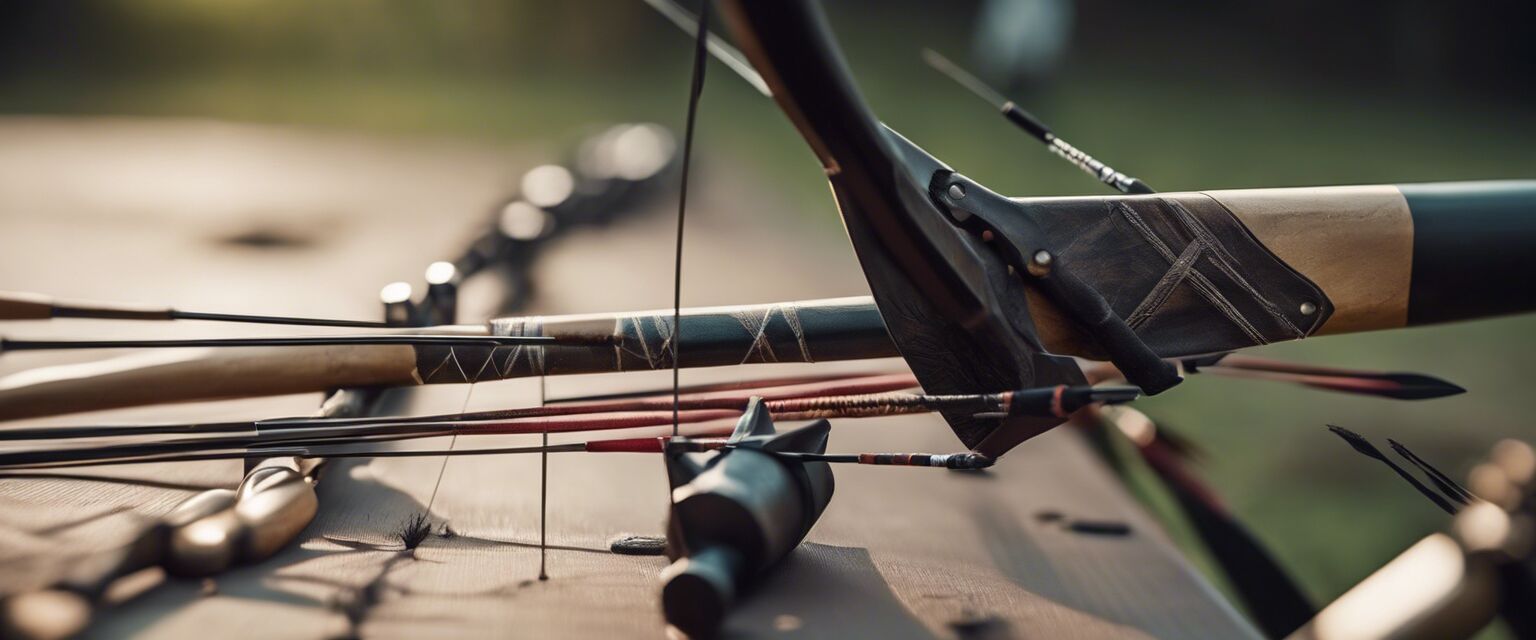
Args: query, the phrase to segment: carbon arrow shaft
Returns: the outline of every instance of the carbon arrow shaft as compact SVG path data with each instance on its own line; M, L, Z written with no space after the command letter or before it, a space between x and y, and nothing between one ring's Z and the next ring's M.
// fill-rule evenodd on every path
M534 415L540 408L502 412L482 412L423 417L415 419L297 419L241 424L233 423L210 425L207 431L192 430L193 437L183 439L45 448L0 452L0 466L46 464L100 460L135 460L156 456L205 453L217 450L349 444L451 435L564 433L664 426L676 422L696 424L737 418L749 403L746 397L727 396L716 398L689 398L688 408L675 412L642 401L571 407L583 413ZM871 417L939 411L999 411L1006 415L1062 415L1093 402L1125 403L1139 395L1134 387L1057 387L959 396L941 396L888 393L860 393L837 396L788 397L763 404L776 417L788 420ZM864 387L881 390L912 386L912 379L899 375L869 377ZM102 435L112 429L102 428L86 435ZM518 416L488 421L486 417Z
M486 346L491 347L541 345L555 342L555 338L543 336L428 335L346 335L342 336L305 336L126 340L63 339L55 340L0 339L0 353L14 351L150 348L218 348L241 347L378 345L443 346L453 347Z
M1155 191L1145 182L1116 170L1063 140L1039 119L936 51L925 49L922 54L926 62L933 68L966 88L979 97L993 104L1007 120L1045 145L1053 153L1098 180L1124 194L1149 194Z
M71 318L149 321L186 320L285 325L366 328L381 328L390 326L384 322L287 316L219 313L196 311L186 311L169 307L86 301L65 301L40 294L25 292L0 292L0 320L43 320L53 318Z

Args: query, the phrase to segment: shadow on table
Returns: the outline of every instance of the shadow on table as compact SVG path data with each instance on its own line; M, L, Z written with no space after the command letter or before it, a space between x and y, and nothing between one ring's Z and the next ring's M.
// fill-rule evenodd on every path
M865 637L893 640L905 638L933 638L928 629L911 616L894 594L864 549L811 543L804 543L774 568L758 588L746 594L726 620L723 637L747 637L769 635L782 638Z

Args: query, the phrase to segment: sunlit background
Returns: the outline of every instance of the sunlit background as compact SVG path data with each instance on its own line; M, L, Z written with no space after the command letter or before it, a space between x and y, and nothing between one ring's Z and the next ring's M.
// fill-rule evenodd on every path
M973 97L923 65L919 49L929 46L980 72L1085 150L1163 190L1536 177L1536 39L1529 36L1536 8L1523 2L1131 1L928 2L828 2L836 28L867 97L884 121L962 171L1011 195L1101 194L1101 186L1050 156ZM652 121L679 128L685 111L690 41L640 1L91 0L8 4L0 32L0 152L25 165L35 127L146 132L136 144L155 145L156 131L187 119L291 125L307 135L376 138L398 155L466 143L528 157L559 153L589 125L619 121ZM1469 388L1465 396L1416 404L1338 396L1257 382L1197 379L1141 408L1195 438L1208 453L1200 468L1319 602L1329 600L1448 519L1379 464L1361 458L1323 429L1325 422L1348 426L1381 442L1395 437L1458 478L1500 437L1536 438L1525 396L1536 361L1536 318L1516 318L1364 336L1335 337L1268 348L1269 355L1334 365L1431 372ZM711 64L701 112L698 181L742 186L742 198L772 194L775 226L793 230L840 270L852 264L818 164L776 108L721 65ZM132 166L98 167L77 188L154 190L170 177ZM253 196L234 184L207 184L188 208ZM327 231L322 211L270 231L283 238ZM0 273L0 288L34 289L35 272ZM705 225L733 200L716 196L691 213ZM297 282L294 299L320 305L325 289ZM132 270L122 266L79 277L132 279ZM47 239L0 237L8 252ZM33 211L1 208L7 230ZM489 189L514 179L510 175L485 175ZM657 246L657 259L669 265L670 247ZM271 260L307 259L289 249Z

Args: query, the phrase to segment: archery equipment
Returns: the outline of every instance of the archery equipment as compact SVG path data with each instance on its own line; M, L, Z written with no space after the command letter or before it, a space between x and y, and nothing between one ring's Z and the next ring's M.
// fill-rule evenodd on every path
M102 362L44 367L0 377L0 420L145 404L320 391L345 386L457 383L532 376L671 369L671 310L637 312L501 318L481 328L453 326L457 334L554 340L541 344L504 346L424 344L235 349L218 353L149 354ZM774 304L682 309L683 368L778 362L817 362L898 356L879 311L869 298L857 297ZM1183 357L1178 364L1187 372L1294 382L1325 389L1402 398L1432 398L1462 392L1460 387L1423 374L1383 373L1309 366L1247 356ZM1124 376L1109 364L1083 363L1090 377Z
M322 336L259 337L144 340L84 340L70 339L48 340L21 340L0 338L0 352L13 351L149 348L179 348L216 347L221 348L293 346L385 345L470 347L477 346L524 346L552 343L556 341L553 337L530 336L512 337L508 336L441 335L420 334L416 335L356 335Z
M1405 400L1418 400L1438 398L1464 393L1465 389L1447 381L1423 374L1402 372L1377 372L1299 364L1235 354L1218 354L1212 356L1180 359L1179 363L1185 373L1210 373L1224 376L1296 383L1320 389Z
M661 399L586 403L401 418L386 417L339 419L296 418L197 425L102 426L32 430L19 435L40 436L49 440L49 447L0 452L0 467L29 468L94 462L129 463L185 454L198 455L221 450L302 446L465 435L546 434L635 428L684 423L703 423L737 417L757 395L718 393L673 399L670 414ZM885 393L893 389L913 387L915 382L906 375L870 376L868 381L843 385L858 393L851 395L810 395L827 385L805 385L751 390L753 394L768 393L779 398L765 403L763 409L784 420L871 417L949 410L988 416L1064 416L1091 403L1121 404L1135 399L1140 391L1133 387L1058 387L989 394L942 396ZM166 433L192 434L191 438L69 446L61 435L89 438L128 434L138 436Z
M118 550L85 557L79 570L53 586L13 595L0 604L2 631L30 637L66 637L86 628L106 587L138 568L158 564L174 575L197 576L216 574L240 562L257 562L287 545L311 520L319 507L313 484L328 455L356 458L357 452L270 448L260 450L205 452L200 459L239 458L248 460L248 471L238 490L216 489L193 495L167 516L147 526L132 542ZM608 222L645 194L647 185L671 165L670 136L655 125L620 125L605 130L582 145L578 158L579 191L534 211L542 218L559 216L563 224L531 230L526 221L500 210L497 217L456 263L435 263L427 269L428 292L420 304L411 304L409 283L393 283L380 292L387 321L378 323L155 310L90 303L59 303L27 295L0 299L0 319L18 319L3 315L38 315L46 302L50 316L137 319L184 319L371 327L453 323L456 318L455 286L469 276L485 272L498 274L514 289L505 306L520 305L530 292L526 267L555 228L563 230ZM375 412L381 393L375 389L344 389L328 395L319 415L328 419L363 416ZM241 348L232 351L323 355L341 347ZM79 387L76 400L87 402L94 394L88 387ZM16 404L0 401L0 414ZM360 385L326 384L323 389ZM55 399L67 403L67 392ZM521 214L528 209L507 206ZM390 452L369 452L386 457Z
M41 294L24 292L0 292L0 320L44 320L54 318L80 318L145 321L184 320L288 325L369 328L382 328L391 326L384 322L353 320L185 311L171 307L159 307L88 301L70 301L58 300Z
M677 435L679 415L678 398L680 387L680 351L682 347L681 296L685 219L687 204L689 171L695 133L699 102L702 96L707 61L706 52L708 12L710 4L705 2L695 37L690 87L687 107L676 225L672 316L671 331L667 344L670 348L673 398L673 436Z
M1075 147L1059 137L1037 117L1006 98L974 76L932 49L923 49L922 56L929 66L950 78L984 100L994 105L1007 120L1044 144L1051 153L1065 160L1097 180L1124 194L1151 194L1155 191L1140 179L1129 176L1112 168Z
M1525 310L1536 304L1511 278L1531 271L1536 225L1520 215L1536 197L1531 184L1234 191L1106 198L1008 200L955 172L876 120L862 103L816 6L806 1L773 3L739 0L729 3L732 26L783 107L828 170L848 231L875 295L881 339L871 352L897 347L930 393L950 397L1079 384L1084 376L1067 354L1109 358L1129 381L1154 394L1180 381L1177 369L1163 358L1205 354L1323 333L1368 330ZM527 375L545 375L553 346L451 347L368 348L375 355L356 377L403 385L424 382L476 382L487 367L526 356ZM987 461L1060 422L1060 418L950 410L945 415L976 461ZM675 297L671 323L657 322L658 349L642 354L648 369L686 366L684 319ZM626 363L620 330L565 355L568 362L620 370ZM394 287L389 308L400 324L423 316L406 289ZM299 377L298 387L346 379L328 371ZM755 333L745 360L770 361ZM220 389L189 383L189 397L207 397ZM825 454L801 452L773 458L826 461ZM483 335L536 335L520 327L502 332L495 325ZM222 393L248 393L262 383L243 381ZM529 207L507 206L508 219L523 220ZM481 367L471 374L461 366L466 353ZM698 63L691 101L696 104L702 69ZM695 57L709 39L700 23ZM339 359L363 353L349 348L334 352ZM1367 258L1342 265L1338 254ZM541 230L507 235L537 239Z
M825 461L788 459L779 453L824 454L831 425L824 420L779 435L760 400L753 399L726 443L731 448L715 453L704 463L689 457L693 449L685 438L669 441L665 457L671 493L667 556L675 562L663 571L662 608L667 622L691 637L707 637L716 633L730 606L750 580L779 561L805 537L833 497L834 484L832 471Z
M1536 554L1530 536L1536 521L1536 452L1527 443L1507 439L1494 445L1487 460L1469 473L1470 492L1486 498L1461 510L1452 520L1448 533L1437 533L1423 538L1323 609L1312 621L1289 637L1295 640L1317 640L1397 638L1471 638L1496 618L1502 618L1514 638L1536 635L1536 619L1529 604L1536 598Z
M1154 355L1213 353L1322 333L1366 330L1525 310L1536 304L1536 297L1513 293L1512 274L1532 271L1534 259L1513 240L1536 243L1536 221L1519 214L1536 196L1532 183L1279 189L1105 197L1006 199L959 175L874 119L858 94L818 9L812 2L767 3L727 1L727 25L828 171L848 231L894 340L929 392L1027 387L1081 374L1049 353L1107 355L1133 384L1155 393L1177 382L1177 373ZM1055 423L1049 421L990 423L946 414L962 441L985 452L1002 452ZM1474 266L1475 287L1445 277L1450 263ZM1420 233L1451 224L1452 207L1478 212L1444 234ZM1473 238L1498 248L1498 258L1459 252ZM1340 264L1337 255L1370 256L1370 266Z
M455 332L448 344L345 345L230 349L219 353L143 354L122 360L39 368L0 377L0 420L155 403L321 391L339 387L463 383L531 376L669 369L674 362L670 345L674 312L670 310L496 319L484 326L433 329L437 333ZM863 297L797 303L687 309L681 314L681 349L677 364L688 367L736 365L751 362L816 362L896 356L878 311ZM486 345L454 342L458 335L535 340L536 344Z
M1350 430L1334 425L1327 425L1328 429L1342 439L1360 454L1383 463L1436 506L1452 516L1460 510L1443 496L1426 486L1411 474L1389 458L1363 436Z
M1118 433L1131 444L1159 482L1172 496L1200 541L1209 552L1257 625L1269 637L1285 637L1316 615L1317 609L1259 539L1228 511L1214 489L1201 480L1188 465L1188 454L1169 435L1169 429L1132 407L1090 407L1073 415L1071 422L1084 430L1096 450L1125 480L1129 480L1129 460L1121 452L1112 433Z
M1477 499L1465 488L1435 467L1415 454L1400 442L1389 438L1388 442L1393 451L1411 463L1427 476L1431 481L1445 496L1462 505L1466 505Z

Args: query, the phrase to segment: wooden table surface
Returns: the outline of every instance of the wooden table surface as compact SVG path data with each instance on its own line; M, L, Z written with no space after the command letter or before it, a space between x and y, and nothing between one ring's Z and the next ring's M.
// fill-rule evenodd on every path
M372 317L376 289L390 279L416 280L426 263L449 256L523 171L559 150L512 152L462 141L400 139L196 121L0 119L0 289L35 290L61 296L163 302L211 310ZM666 476L657 456L559 454L549 457L549 581L538 582L538 456L336 460L326 466L319 485L320 513L296 543L266 562L207 580L120 585L124 602L102 613L87 635L101 637L508 637L662 637L657 575L665 559L611 554L608 543L621 533L661 534L666 510ZM740 603L726 623L727 637L1254 637L1258 633L1190 566L1074 432L1059 430L1025 444L984 474L961 474L925 469L836 466L836 497L806 542ZM864 294L852 253L834 233L805 232L804 219L836 213L790 214L729 157L704 162L688 230L684 299L689 306ZM123 541L143 522L201 489L238 483L238 462L204 462L53 471L0 478L0 590L11 591L45 579L73 557ZM671 223L663 201L656 212L603 231L570 236L539 264L538 313L663 307L670 303ZM401 414L517 406L604 390L665 387L665 373L569 377L397 390L387 400ZM835 422L831 450L954 452L960 445L938 417L911 416ZM13 423L19 425L268 417L311 413L320 397L304 396L158 407ZM196 326L115 325L78 321L7 326L10 336L215 330ZM775 365L685 372L684 383L828 370L825 365ZM431 518L453 529L406 552L392 534L431 503ZM23 354L0 359L0 373L108 354ZM1127 524L1128 535L1078 533L1040 514ZM460 448L530 442L516 437L460 438ZM831 365L836 370L900 369L900 361ZM484 316L470 285L463 306L465 320ZM446 447L447 438L415 443Z

